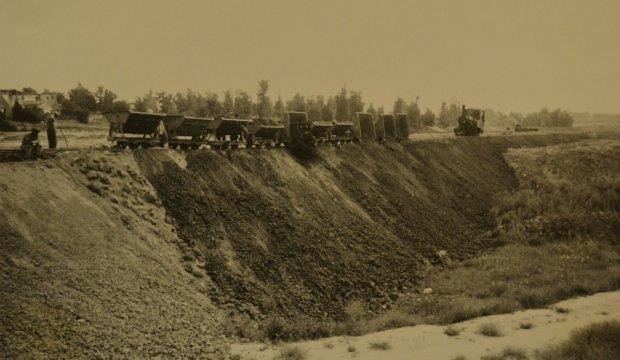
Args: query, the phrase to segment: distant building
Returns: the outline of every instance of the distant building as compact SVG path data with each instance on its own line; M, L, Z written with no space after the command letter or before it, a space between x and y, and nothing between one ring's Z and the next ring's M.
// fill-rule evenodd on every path
M4 109L6 116L11 118L12 114L12 109L17 101L23 108L35 108L39 109L44 113L50 112L54 110L58 110L59 108L55 95L51 93L40 94L36 93L28 93L13 89L6 90L0 90L0 109Z

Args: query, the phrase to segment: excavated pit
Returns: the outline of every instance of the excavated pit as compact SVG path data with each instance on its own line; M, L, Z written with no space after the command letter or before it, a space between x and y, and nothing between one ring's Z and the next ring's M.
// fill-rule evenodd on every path
M401 293L415 286L423 267L446 260L437 255L445 251L452 260L466 258L494 245L491 230L494 222L489 213L492 196L496 193L516 186L515 175L502 156L509 146L531 146L570 140L571 135L465 139L381 145L371 144L345 146L341 149L324 147L313 164L300 164L284 150L218 153L200 150L189 154L183 167L172 161L163 161L159 152L137 152L135 156L145 175L156 190L182 241L187 270L202 267L213 284L208 290L212 300L226 309L244 312L255 318L258 314L299 315L339 318L345 305L352 300L363 300L372 308L384 307Z
M86 151L61 154L58 158L44 161L0 164L0 304L0 353L72 357L206 356L216 358L225 351L226 343L221 339L222 323L227 314L241 312L255 319L267 315L327 317L340 318L344 306L351 300L362 300L372 308L382 308L400 293L415 287L423 268L446 260L468 258L494 245L490 208L493 195L516 186L515 175L502 156L508 147L551 145L586 138L584 134L564 134L423 141L406 143L348 145L340 149L323 146L314 162L302 164L283 149L229 152L156 150L127 151L119 153Z

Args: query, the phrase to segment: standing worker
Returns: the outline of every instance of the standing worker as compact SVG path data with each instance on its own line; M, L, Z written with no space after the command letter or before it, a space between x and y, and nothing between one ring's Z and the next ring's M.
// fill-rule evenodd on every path
M47 120L47 134L49 149L55 149L57 146L57 138L55 126L55 121L58 117L58 113L54 111L51 115Z

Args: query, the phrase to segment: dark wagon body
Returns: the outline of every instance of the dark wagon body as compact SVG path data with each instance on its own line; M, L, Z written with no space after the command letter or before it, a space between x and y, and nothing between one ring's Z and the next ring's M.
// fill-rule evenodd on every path
M127 111L121 112L111 112L103 113L110 125L109 140L116 142L117 146L123 148L127 146L131 148L139 148L137 147L149 148L155 146L165 146L167 139L167 135L163 122L166 116L162 114L154 114L141 112Z

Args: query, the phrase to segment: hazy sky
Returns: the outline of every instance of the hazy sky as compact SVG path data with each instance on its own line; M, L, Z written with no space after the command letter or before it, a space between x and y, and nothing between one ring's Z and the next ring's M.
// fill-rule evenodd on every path
M600 1L480 1L390 1L327 1L263 0L259 1L209 0L198 1L58 0L0 0L0 88L19 88L29 85L37 89L67 90L79 81L91 89L103 84L128 101L150 90L180 91L190 88L200 92L242 89L255 95L258 79L271 80L270 96L288 98L297 91L303 94L335 94L343 84L352 89L361 90L365 101L390 108L397 95L409 100L419 95L422 107L437 108L442 101L455 98L473 106L486 106L505 110L530 111L544 106L601 112L620 112L620 0Z

